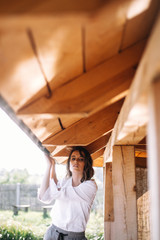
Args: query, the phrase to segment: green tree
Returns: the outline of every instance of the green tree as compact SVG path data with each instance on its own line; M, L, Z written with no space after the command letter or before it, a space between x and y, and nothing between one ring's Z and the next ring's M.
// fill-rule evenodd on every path
M29 175L28 171L26 170L28 169L14 169L10 171L8 171L4 169L3 168L0 172L0 184L14 184L19 182L20 183L28 183Z

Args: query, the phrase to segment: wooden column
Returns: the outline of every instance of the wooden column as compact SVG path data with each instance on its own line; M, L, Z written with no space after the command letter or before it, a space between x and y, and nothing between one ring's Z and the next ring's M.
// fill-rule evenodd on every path
M109 222L105 217L105 240L127 240L132 239L137 240L137 215L136 202L135 181L135 167L134 146L113 146L112 163L112 173L113 195L113 202L114 222ZM107 196L107 192L105 188L106 194Z
M160 239L160 73L159 75L151 85L150 89L149 104L149 113L148 136L148 167L149 185L151 200L151 239L158 240ZM160 72L160 67L159 70Z
M105 164L104 175L104 194L105 192L104 201L104 218L105 232L104 230L105 239L107 240L111 239L111 222L115 221L114 220L114 216L113 201L113 193L112 176L112 162L109 162Z

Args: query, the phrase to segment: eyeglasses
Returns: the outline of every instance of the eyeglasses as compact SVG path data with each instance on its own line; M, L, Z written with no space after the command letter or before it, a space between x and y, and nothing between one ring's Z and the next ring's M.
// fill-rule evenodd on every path
M84 162L85 159L82 157L77 158L75 157L71 157L71 161L76 161L76 160L80 162Z

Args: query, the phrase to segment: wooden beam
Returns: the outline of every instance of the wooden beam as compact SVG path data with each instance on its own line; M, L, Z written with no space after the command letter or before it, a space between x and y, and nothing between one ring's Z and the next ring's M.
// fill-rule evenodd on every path
M53 114L28 114L26 115L18 115L19 118L24 121L24 122L33 132L41 141L45 140L46 138L52 134L54 134L54 135L58 133L62 130L62 127L63 125L63 128L66 128L70 126L82 118L82 115L81 117L78 115L72 114L68 116L69 115L61 115L61 116Z
M95 152L105 147L106 146L109 139L111 135L111 132L108 133L104 135L92 142L88 145L87 144L86 148L90 153L90 154Z
M87 70L91 69L98 64L116 55L120 51L131 46L145 38L148 37L158 9L159 0L150 0L146 1L142 0L136 1L127 1L125 6L123 1L119 7L116 2L112 1L107 6L106 10L102 9L104 10L99 15L94 17L91 21L87 23L84 30L85 40L85 44L86 68Z
M50 113L84 113L91 114L118 100L125 96L133 78L135 71L133 68L139 61L143 52L146 41L143 41L117 55L104 63L78 78L59 88L57 88L51 98L49 99L42 97L30 104L26 103L18 112L19 114Z
M44 15L55 14L79 12L87 12L89 13L98 9L107 3L106 2L105 0L103 1L91 0L87 1L83 0L79 2L75 2L74 0L61 0L61 3L57 0L52 1L46 0L45 2L41 0L35 0L35 2L26 0L23 1L23 5L19 0L15 0L13 4L13 0L8 0L7 4L5 1L1 1L0 8L0 13L3 15L20 15L27 14L34 15L32 14Z
M135 156L141 158L147 158L147 146L145 145L134 145L135 149Z
M148 168L149 184L150 188L151 206L151 229L152 239L156 240L160 239L160 105L159 107L160 101L160 61L158 62L157 63L157 71L159 68L159 74L150 85L149 102L149 115L148 136L148 154L149 152L148 161ZM159 19L159 27L160 25L160 17ZM160 30L159 32L159 37L160 35Z
M148 98L150 90L150 85L153 80L158 76L160 71L159 67L160 59L160 43L159 45L160 33L159 29L160 27L160 14L156 23L149 40L143 56L136 73L136 75L131 86L130 91L121 110L120 114L115 125L110 141L108 143L105 153L105 162L111 156L112 146L122 144L136 144L142 140L146 135L146 125L148 122L149 115L148 112Z
M0 77L1 79L0 84L1 94L11 107L16 111L27 101L39 91L39 96L43 95L45 98L48 94L48 91L45 80L42 73L36 58L32 49L25 29L20 31L2 31L1 34L0 48L3 49L2 57L0 59L0 66L1 64L0 73ZM6 59L6 61L3 60Z
M85 24L84 29L84 39L86 71L93 69L95 66L105 61L116 55L119 51L124 32L124 27L126 23L126 14L128 7L128 6L131 1L126 2L122 1L110 1L112 2L108 2L107 7L102 9L102 11L98 14L93 17ZM121 11L118 10L121 9Z
M92 159L94 160L98 158L103 155L105 148L103 148L101 149L96 152L92 154L91 155Z
M64 145L86 145L92 142L99 137L104 134L111 130L116 120L121 107L123 103L123 100L120 100L112 105L100 111L85 119L83 119L64 130L60 133L54 136L50 136L50 137L43 141L43 144Z
M93 167L103 167L103 163L104 159L103 161L103 156L102 156L98 158L93 161Z
M0 83L1 93L16 112L23 105L27 103L33 102L42 97L47 98L51 97L52 91L59 86L82 74L83 70L82 63L82 55L81 32L81 25L69 24L61 23L61 21L54 21L49 25L40 30L37 26L30 29L14 30L16 29L2 31L0 46L3 51L3 57L0 61L3 71L1 69L0 72L1 81ZM72 65L68 63L68 58L72 59ZM3 61L4 57L8 61ZM38 112L43 114L43 111ZM12 48L12 54L10 53Z
M112 173L113 183L113 187L114 209L114 222L109 223L109 228L108 226L108 222L105 222L105 229L110 228L110 232L105 232L105 240L114 239L119 240L123 239L124 240L132 239L137 240L137 227L136 192L134 191L135 183L135 167L134 150L134 146L115 146L113 149Z
M146 151L136 150L135 151L135 156L141 158L147 158L147 152Z
M114 210L113 197L113 193L112 176L112 163L106 163L105 165L104 172L105 170L104 177L104 187L105 191L104 200L104 221L106 222L110 222L114 221Z
M123 37L121 46L121 50L122 50L149 36L151 30L153 26L153 24L156 18L159 8L159 0L155 0L147 1L139 0L141 1L136 1L130 2L130 6L128 9L127 15L127 19L126 23Z
M90 152L88 153L92 154L105 147L108 141L111 134L110 131L109 133L103 136L102 136L90 144L85 146L85 148ZM53 154L55 157L57 156L61 157L59 156L68 156L70 150L72 146L68 147L70 146L63 146L63 148L58 151L55 152L55 150ZM46 147L48 150L47 146L46 144ZM45 144L44 145L45 147Z

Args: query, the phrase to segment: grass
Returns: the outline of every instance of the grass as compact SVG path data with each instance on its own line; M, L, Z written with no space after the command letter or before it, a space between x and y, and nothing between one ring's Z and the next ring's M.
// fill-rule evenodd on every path
M33 236L29 238L23 238L26 239L34 239L41 240L47 228L51 223L51 218L49 217L44 219L43 217L43 213L41 212L35 212L31 211L27 212L19 211L18 215L14 216L12 211L0 211L0 226L6 226L9 228L13 227L23 229L23 231L27 231L34 234L33 235ZM102 213L96 213L92 210L90 217L90 219L88 223L86 231L86 235L88 239L97 240L102 240L104 239L103 234L103 217ZM9 239L7 238L2 238L5 239ZM35 236L36 238L32 237ZM0 239L2 239L1 236ZM21 238L16 238L19 239Z

